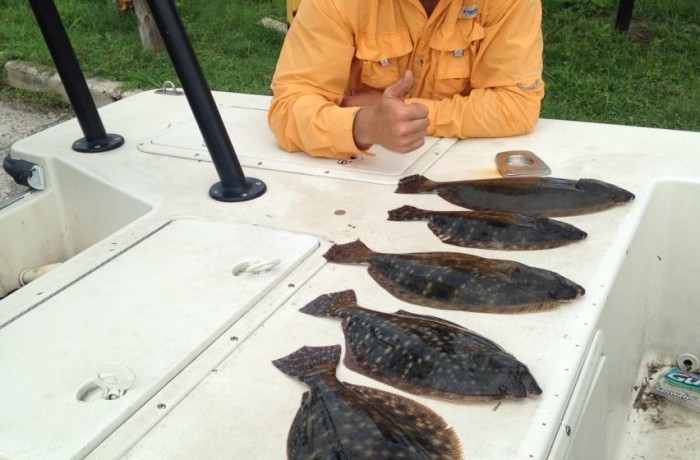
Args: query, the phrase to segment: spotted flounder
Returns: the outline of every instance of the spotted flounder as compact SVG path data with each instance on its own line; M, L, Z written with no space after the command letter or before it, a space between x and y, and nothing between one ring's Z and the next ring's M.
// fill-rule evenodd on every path
M288 459L387 459L391 458L412 459L463 459L461 445L456 435L443 418L427 407L407 398L372 388L342 382L336 378L336 369L339 363L341 347L337 345L326 347L303 347L286 357L273 361L274 365L284 373L301 381L311 389L303 395L300 407L295 417L288 435L287 449Z
M451 322L436 317L414 314L400 310L395 313L383 313L359 307L353 290L348 290L320 296L299 311L315 316L340 318L345 336L346 351L344 363L350 369L408 392L420 395L456 401L488 400L509 397L521 398L531 395L539 395L542 391L526 366L489 339Z
M383 288L396 297L407 302L435 308L494 313L513 313L527 311L535 311L552 308L562 301L571 300L586 293L583 287L552 271L529 266L514 261L485 258L462 253L436 252L389 254L374 252L358 239L350 243L333 245L323 256L330 262L348 264L369 264L368 272Z
M619 204L626 203L634 199L633 194L617 186L594 179L584 179L574 180L546 177L527 177L486 179L444 182L436 182L419 175L413 175L401 179L395 193L436 193L445 200L461 207L477 210L510 211L539 216L570 216L591 213L604 210Z
M395 221L427 220L429 229L445 243L463 247L505 250L533 250L560 247L586 238L587 233L570 224L545 217L534 217L518 213L498 211L428 211L409 206L404 206L398 209L390 210L388 220Z

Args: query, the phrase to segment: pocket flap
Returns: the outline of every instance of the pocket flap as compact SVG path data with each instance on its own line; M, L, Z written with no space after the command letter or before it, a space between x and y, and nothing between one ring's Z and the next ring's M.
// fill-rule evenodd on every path
M412 51L413 46L409 30L405 28L396 31L379 35L358 37L358 41L356 55L358 59L377 62L383 59L388 59L406 55Z
M484 29L480 24L473 20L462 20L452 27L445 27L437 30L430 40L429 46L433 49L441 51L454 51L460 49L467 49L471 43L478 41L484 38Z

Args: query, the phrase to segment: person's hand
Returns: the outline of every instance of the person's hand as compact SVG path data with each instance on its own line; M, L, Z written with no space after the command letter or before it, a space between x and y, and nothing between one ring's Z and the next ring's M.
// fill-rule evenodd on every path
M385 89L378 101L359 110L355 117L353 128L353 135L356 145L362 149L367 149L373 144L379 144L390 150L402 153L406 153L423 146L429 123L427 106L417 103L407 104L403 101L403 97L410 88L413 82L413 75L411 71L407 71L405 75L391 86Z

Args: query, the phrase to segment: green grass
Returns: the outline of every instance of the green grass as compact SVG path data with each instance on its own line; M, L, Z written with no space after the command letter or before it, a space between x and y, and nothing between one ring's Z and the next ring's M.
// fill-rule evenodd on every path
M628 33L619 33L614 28L617 0L599 0L588 2L573 0L544 0L545 77L547 93L542 112L542 117L700 131L700 10L694 0L681 0L670 2L659 0L638 0L635 5L632 24Z
M590 121L700 131L700 11L695 0L637 0L629 33L620 33L613 29L618 0L543 0L544 16L546 98L543 104L542 116L548 118ZM280 33L262 27L258 21L267 15L284 21L286 0L181 0L177 5L210 87L217 90L270 95L269 84L283 37ZM57 0L57 5L82 67L86 74L122 81L128 89L148 89L161 86L164 80L178 80L166 53L155 55L142 48L133 12L118 13L114 0ZM26 0L0 0L0 64L14 58L51 66L51 59Z
M262 17L269 16L283 19L286 13L286 0L219 0L199 1L192 0L178 2L178 9L202 68L212 89L270 95L269 84L284 36L278 32L263 27L258 23ZM56 5L83 71L90 76L96 76L123 82L127 89L148 89L162 86L165 80L179 81L166 53L153 54L141 45L134 11L118 12L115 1L101 0L57 0ZM53 64L27 0L0 0L0 51L4 51L0 63L14 59L49 65Z

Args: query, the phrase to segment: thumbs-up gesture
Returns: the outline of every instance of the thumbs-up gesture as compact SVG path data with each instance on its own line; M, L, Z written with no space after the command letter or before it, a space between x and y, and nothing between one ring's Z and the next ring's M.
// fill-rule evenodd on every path
M429 123L427 107L418 103L406 104L402 98L410 88L413 82L413 75L411 71L407 71L405 75L392 85L385 89L378 101L357 111L353 127L353 134L356 145L361 148L367 148L373 144L379 144L388 149L402 153L406 153L423 146Z

